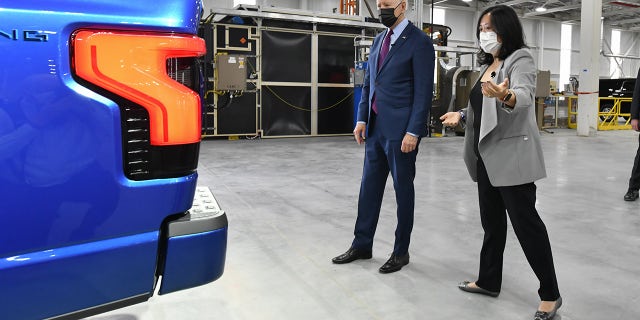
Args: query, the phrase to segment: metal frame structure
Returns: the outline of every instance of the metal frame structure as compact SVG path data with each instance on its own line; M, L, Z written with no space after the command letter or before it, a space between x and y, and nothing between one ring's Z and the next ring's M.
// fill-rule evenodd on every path
M365 22L363 17L311 12L300 10L276 8L265 8L241 5L234 9L215 8L211 9L212 19L219 16L247 18L252 19L255 25L248 26L236 25L223 22L212 22L214 29L220 26L251 29L252 40L256 40L256 79L246 80L254 84L257 92L256 97L256 132L228 133L221 133L217 130L220 119L218 110L214 109L210 114L215 118L215 131L211 134L204 134L205 137L218 136L244 136L259 135L266 138L271 136L265 134L263 126L264 122L263 97L267 91L263 90L278 87L302 87L309 88L311 93L311 101L308 112L310 112L310 135L278 135L274 137L322 136L335 135L320 133L318 128L319 108L326 107L318 105L320 91L324 88L353 88L353 83L320 83L318 77L319 37L324 36L351 38L365 36L369 30L376 31L383 28L379 23ZM309 82L298 82L264 81L263 76L263 35L264 31L308 34L311 38L311 78ZM264 20L311 24L312 28L305 30L280 26L269 26L264 24ZM359 33L350 33L326 31L318 28L319 25L327 25L341 27L350 27L361 29ZM214 43L213 52L214 56L223 50L245 50L244 48L218 47L218 32L214 30ZM217 94L215 103L219 102Z
M214 7L209 10L214 16L218 15L229 16L249 17L254 18L279 20L297 22L320 24L325 24L356 27L361 27L378 29L382 27L379 23L365 22L364 17L347 15L336 14L315 12L294 9L261 7L257 6L240 5L237 9L230 9Z

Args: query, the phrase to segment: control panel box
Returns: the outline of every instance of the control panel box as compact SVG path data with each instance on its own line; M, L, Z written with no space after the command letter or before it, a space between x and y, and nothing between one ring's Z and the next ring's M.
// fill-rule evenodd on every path
M246 84L247 73L246 68L246 57L242 55L218 55L216 64L217 72L217 81L215 87L218 90L246 90L247 85Z

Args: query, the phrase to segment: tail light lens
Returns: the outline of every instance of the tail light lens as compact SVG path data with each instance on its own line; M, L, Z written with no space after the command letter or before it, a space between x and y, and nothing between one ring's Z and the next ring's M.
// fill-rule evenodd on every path
M181 176L193 172L197 166L197 161L201 129L201 97L195 90L193 79L180 83L180 77L184 78L184 70L193 69L194 58L206 54L204 39L191 35L147 33L136 33L121 31L93 30L80 30L74 34L72 41L72 63L76 78L82 83L114 100L120 106L122 118L125 175L135 180ZM189 60L192 64L191 68L185 68Z
M206 53L204 40L191 35L136 34L111 31L78 31L74 39L74 65L76 74L81 78L137 104L149 111L151 145L171 145L198 142L200 138L200 98L197 93L170 78L167 72L167 60L171 58L200 56Z

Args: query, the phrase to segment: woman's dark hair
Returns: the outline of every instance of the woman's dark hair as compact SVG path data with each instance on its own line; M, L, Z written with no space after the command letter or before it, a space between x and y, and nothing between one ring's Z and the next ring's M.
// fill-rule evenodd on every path
M497 56L502 60L506 59L510 54L519 49L527 47L525 43L525 39L521 23L515 11L511 7L503 5L499 5L488 8L483 11L478 20L476 30L476 36L479 42L480 28L480 21L486 14L490 13L490 19L493 30L502 39L502 44ZM487 65L493 63L494 58L491 53L486 53L481 49L478 55L478 61L480 65Z

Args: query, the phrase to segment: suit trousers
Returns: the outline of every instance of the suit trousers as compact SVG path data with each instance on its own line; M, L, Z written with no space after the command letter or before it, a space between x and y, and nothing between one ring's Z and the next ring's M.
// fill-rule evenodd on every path
M632 169L631 176L629 181L629 185L628 189L633 190L639 190L640 188L640 135L638 135L639 139L639 146L635 157L634 164Z
M397 210L397 225L395 233L395 240L393 253L397 255L405 255L408 251L414 218L415 193L414 189L415 165L418 148L409 153L400 152L402 140L392 140L385 137L375 127L375 123L378 119L374 116L370 121L368 136L365 145L365 154L364 165L358 204L358 212L354 232L353 248L372 250L374 236L377 226L387 178L390 172L392 177L396 196Z
M536 194L536 187L533 182L521 185L500 187L495 187L491 185L484 163L479 158L477 166L478 175L477 180L481 222L485 233L480 258L479 276L476 284L480 287L490 291L499 292L501 288L503 264L503 255L506 242L507 230L506 210L509 216L511 223L529 264L540 282L538 293L541 299L545 301L555 301L560 297L548 234L544 224L535 208Z

